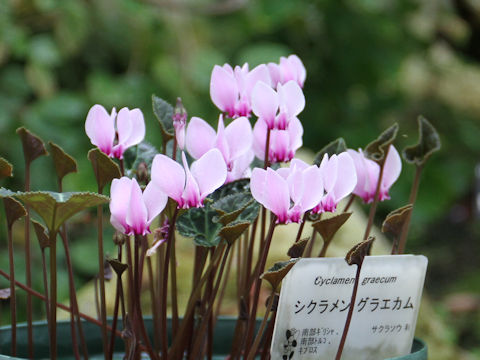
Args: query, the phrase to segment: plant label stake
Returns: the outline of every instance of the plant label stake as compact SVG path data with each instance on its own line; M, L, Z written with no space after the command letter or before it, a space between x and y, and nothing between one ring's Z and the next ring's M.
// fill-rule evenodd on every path
M338 348L349 307L356 270L354 266L349 266L343 258L312 258L299 260L290 271L283 281L271 349L272 359L330 360L334 358ZM350 328L346 340L342 360L382 359L410 354L427 266L427 258L423 256L405 255L396 256L367 256L364 260Z

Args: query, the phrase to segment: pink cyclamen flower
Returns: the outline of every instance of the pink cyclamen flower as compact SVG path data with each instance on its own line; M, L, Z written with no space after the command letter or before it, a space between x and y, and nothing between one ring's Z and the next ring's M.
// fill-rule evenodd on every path
M130 147L138 144L144 139L145 133L145 125L142 112L137 108L130 110L127 108L122 108L117 114L114 107L109 115L103 106L96 104L88 112L85 124L86 133L93 145L95 145L103 152L111 157L122 159L126 149Z
M187 128L186 139L186 146L188 151L193 158L198 159L211 149L216 148L220 151L226 163L228 172L227 177L227 182L235 180L241 177L245 174L253 158L253 153L251 149L253 140L252 129L249 120L245 117L240 117L232 121L228 126L224 127L223 115L220 115L218 122L217 132L205 121L201 118L195 117L191 119Z
M320 170L322 174L324 187L326 193L323 197L320 202L312 211L313 213L330 212L334 212L339 202L353 191L357 182L356 172L353 160L347 152L343 152L339 154L330 157L326 153L320 165Z
M111 188L111 198L110 202L111 222L114 227L121 232L128 235L145 235L151 232L149 227L154 218L163 210L168 200L167 196L151 183L149 183L143 192L135 179L131 179L127 177L112 180Z
M353 193L362 198L365 203L371 203L374 199L380 170L380 166L376 162L365 157L362 150L357 151L349 149L348 151L354 162L358 181ZM380 187L379 200L382 201L390 198L388 193L390 188L398 178L401 172L402 165L400 156L394 146L391 144L385 161L384 170Z
M287 57L280 57L280 64L272 63L267 64L272 82L272 86L276 87L278 83L283 84L291 80L295 81L302 89L306 78L306 71L305 67L300 59L297 55L293 54Z
M290 123L288 129L282 130L274 129L270 131L269 154L269 163L288 162L295 156L295 152L302 146L303 126L298 118L294 117ZM267 134L268 129L266 123L259 119L256 123L253 130L253 135L254 139L253 144L253 150L255 154L260 160L264 160Z
M270 84L270 77L269 72L265 64L261 64L250 71L247 63L241 67L237 65L234 70L228 63L221 67L216 64L212 72L210 84L210 93L212 101L219 109L228 114L229 117L233 118L241 116L245 116L249 117L251 112L251 96L253 88L257 82L261 81Z
M171 198L177 202L179 208L202 207L204 199L210 194L225 183L227 175L227 167L221 153L218 149L211 149L197 160L189 167L184 152L182 152L182 158L183 166L165 155L156 155L153 161L151 173L152 182L157 186Z
M323 194L323 187L322 176L318 167L314 165L310 166L299 160L292 160L290 168L282 168L275 171L270 168L266 170L258 168L253 169L251 179L250 186L253 197L266 208L273 212L277 217L277 223L301 222L304 213L314 207L320 200Z
M255 115L266 123L269 129L273 129L286 130L291 120L296 117L305 108L305 98L302 90L297 83L293 81L289 81L283 85L278 83L277 92L264 82L258 82L253 89L252 98L252 109Z

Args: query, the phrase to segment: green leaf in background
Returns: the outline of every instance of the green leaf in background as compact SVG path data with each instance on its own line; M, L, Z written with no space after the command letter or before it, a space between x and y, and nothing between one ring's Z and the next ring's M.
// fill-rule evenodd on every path
M424 117L420 115L418 118L419 134L419 140L417 144L413 146L405 148L403 151L403 157L407 162L415 164L418 166L424 165L425 163L432 154L440 149L441 143L439 135L434 126Z
M345 140L341 137L331 142L321 149L315 156L314 161L313 163L319 166L325 154L326 154L330 157L335 154L338 154L347 150L347 148Z
M91 162L97 183L100 192L102 192L104 187L109 183L115 178L120 178L121 174L120 170L118 166L112 159L102 152L97 148L89 151L88 158Z
M276 289L280 283L299 259L300 258L295 258L287 261L281 262L277 262L269 269L261 275L261 278L269 282L274 290Z
M163 139L165 143L174 137L174 133L173 120L172 118L174 110L173 106L164 100L160 98L155 95L152 95L152 106L154 114L159 122L161 127L162 135Z
M364 153L367 157L375 161L379 162L383 161L386 152L389 147L395 139L398 132L399 127L397 123L396 123L390 127L380 134L378 138L372 142L368 144L365 148Z
M217 212L211 208L209 200L206 200L203 208L191 208L183 214L179 216L176 222L176 227L180 234L186 237L193 238L195 244L200 246L209 247L215 246L219 244L220 240L219 232L221 228L221 224L213 221L214 217L217 217Z
M0 158L0 180L7 177L11 177L13 173L13 166L5 159L1 157Z
M59 179L60 183L66 175L70 173L77 172L77 164L74 158L69 155L59 146L52 142L49 142L50 149L58 179Z
M21 200L37 212L44 221L50 233L56 233L62 224L69 218L79 212L89 207L100 205L108 202L109 198L99 194L84 192L69 192L65 193L45 192L26 192L22 193L15 193L15 196Z
M25 158L26 162L30 163L40 156L45 155L49 155L46 149L43 141L37 136L31 133L30 131L23 127L16 129L17 134L20 136L22 143Z

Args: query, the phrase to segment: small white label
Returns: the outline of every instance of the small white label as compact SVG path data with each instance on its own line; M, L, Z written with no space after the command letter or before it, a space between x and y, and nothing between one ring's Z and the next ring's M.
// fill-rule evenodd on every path
M272 359L330 360L334 359L340 342L350 304L355 279L356 265L349 266L343 258L310 258L300 260L290 271L283 281L271 349ZM405 255L394 256L369 256L365 258L361 271L360 280L351 323L342 356L342 360L375 360L410 354L427 266L427 258L423 256Z

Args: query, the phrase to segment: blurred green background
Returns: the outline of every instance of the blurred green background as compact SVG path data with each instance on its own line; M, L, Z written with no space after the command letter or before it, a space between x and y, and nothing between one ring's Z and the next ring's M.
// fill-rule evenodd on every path
M397 145L400 149L416 141L416 117L422 113L436 126L442 137L443 148L427 165L415 210L409 243L409 251L428 255L430 262L426 287L437 313L450 327L451 341L473 354L480 354L479 296L480 292L480 229L476 207L477 189L474 170L480 156L480 0L346 0L290 1L268 0L2 0L0 7L0 154L15 165L15 178L3 185L15 190L21 189L23 176L21 144L14 134L17 127L24 126L44 139L58 143L79 161L79 174L66 178L66 190L96 190L86 153L91 146L84 132L85 115L92 104L99 103L107 108L138 107L143 110L147 124L147 140L160 147L160 130L151 110L151 93L172 102L180 95L190 115L216 122L218 112L209 99L209 78L214 64L242 64L247 61L252 66L294 53L302 59L307 69L307 79L304 90L308 105L300 117L306 130L304 145L315 151L341 135L352 148L362 147L395 121L401 126ZM382 216L406 202L414 171L406 165L401 177L391 192L392 200L381 204L379 211ZM34 163L33 189L54 189L51 160L46 158Z

